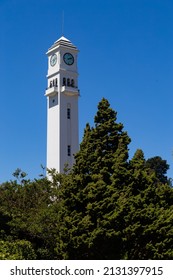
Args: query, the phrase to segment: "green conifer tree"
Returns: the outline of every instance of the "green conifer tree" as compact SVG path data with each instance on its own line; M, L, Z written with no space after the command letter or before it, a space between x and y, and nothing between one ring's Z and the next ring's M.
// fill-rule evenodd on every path
M116 201L118 197L117 189L120 189L124 183L125 176L123 174L127 164L128 154L128 146L130 139L125 131L123 131L123 125L116 122L116 112L110 108L109 102L104 97L99 104L97 113L94 120L96 125L91 128L88 123L86 126L83 140L81 144L80 149L76 156L76 163L70 176L69 182L64 186L63 195L64 204L62 218L63 223L62 231L60 244L65 244L63 247L63 258L76 259L118 259L120 256L121 234L119 228L116 228L116 217L111 224L110 217L113 211L115 215ZM112 186L114 182L121 172L121 178L117 184L117 188ZM68 231L64 230L68 227ZM117 174L114 173L116 169Z
M126 202L126 212L123 213L124 225L123 236L124 242L124 258L131 259L162 259L173 258L173 237L172 233L173 213L173 191L167 184L167 186L158 181L155 172L152 172L145 160L143 151L138 149L130 162L129 168L130 170L130 174L128 190L125 194L128 194L128 198Z

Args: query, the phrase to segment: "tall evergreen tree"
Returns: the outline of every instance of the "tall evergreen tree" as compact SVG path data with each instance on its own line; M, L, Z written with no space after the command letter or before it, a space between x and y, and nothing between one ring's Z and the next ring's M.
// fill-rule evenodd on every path
M83 140L81 144L80 149L76 156L76 162L71 175L71 179L66 185L63 191L63 197L64 203L63 208L62 219L64 222L62 229L63 234L61 234L62 238L60 243L65 244L64 249L63 258L78 259L118 259L120 256L121 237L119 228L116 228L116 222L111 223L110 218L112 211L115 213L116 201L118 197L117 189L120 189L124 183L125 176L122 174L127 164L128 154L128 146L130 139L125 131L123 131L123 125L116 122L116 112L110 108L109 102L103 98L98 106L98 111L95 117L95 126L91 128L87 123ZM117 184L117 188L112 186L113 175L116 169L117 175L113 177L118 178L119 171L122 177ZM67 232L63 231L65 228L69 228Z
M152 172L146 163L143 151L138 149L130 162L130 177L128 191L128 197L126 205L126 214L124 211L124 227L123 231L124 247L124 257L128 259L162 259L173 258L173 237L172 233L173 213L173 190L167 185L163 185L156 179L156 174Z

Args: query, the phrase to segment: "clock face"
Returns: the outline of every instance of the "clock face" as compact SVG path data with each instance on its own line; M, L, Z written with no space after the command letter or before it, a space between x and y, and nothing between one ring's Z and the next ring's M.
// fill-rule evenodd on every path
M53 66L56 64L57 60L57 55L55 54L53 54L50 59L50 65Z
M65 53L63 57L64 61L67 65L72 65L74 62L74 58L72 54L70 53Z

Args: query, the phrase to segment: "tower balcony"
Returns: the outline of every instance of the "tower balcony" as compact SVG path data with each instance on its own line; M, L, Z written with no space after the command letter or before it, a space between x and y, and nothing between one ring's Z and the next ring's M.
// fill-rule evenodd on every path
M66 95L70 95L68 96L73 95L74 96L75 95L79 96L80 94L80 92L78 88L77 87L67 86L65 86L65 85L61 87L61 93L64 93Z
M45 92L45 96L53 96L57 94L58 92L58 87L56 86L52 86L48 88L47 88Z

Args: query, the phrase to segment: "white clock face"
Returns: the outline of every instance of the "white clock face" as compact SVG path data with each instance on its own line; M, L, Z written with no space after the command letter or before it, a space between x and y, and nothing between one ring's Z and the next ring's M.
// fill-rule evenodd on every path
M50 65L53 66L57 63L57 55L55 54L53 54L50 59Z

